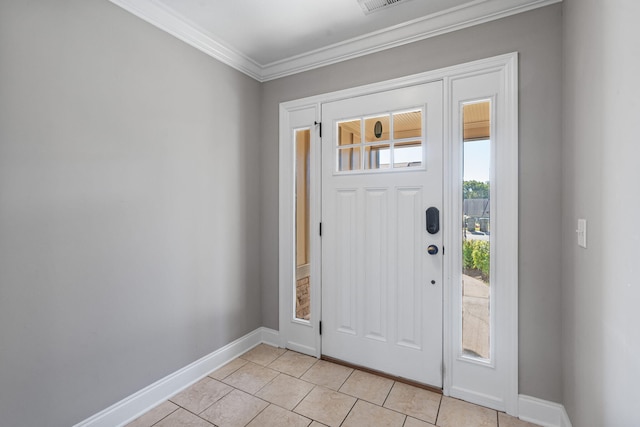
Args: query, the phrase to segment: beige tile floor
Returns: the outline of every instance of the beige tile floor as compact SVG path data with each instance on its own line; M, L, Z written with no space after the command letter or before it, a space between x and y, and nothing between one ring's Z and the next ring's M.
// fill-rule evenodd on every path
M381 377L283 349L261 344L161 404L127 425L127 427L212 427L307 427L336 426L351 427L357 426L422 427L429 426L452 427L531 427L535 426L502 413Z

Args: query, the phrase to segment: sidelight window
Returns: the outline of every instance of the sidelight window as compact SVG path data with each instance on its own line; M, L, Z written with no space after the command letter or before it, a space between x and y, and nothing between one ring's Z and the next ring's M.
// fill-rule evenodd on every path
M464 356L485 360L491 359L491 264L491 152L491 103L488 99L477 102L466 103L462 105L463 123L463 181L462 190L463 216L461 220L462 236L462 352Z

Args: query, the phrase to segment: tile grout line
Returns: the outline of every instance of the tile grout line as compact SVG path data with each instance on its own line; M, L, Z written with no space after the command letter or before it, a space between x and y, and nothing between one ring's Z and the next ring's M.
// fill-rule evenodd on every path
M295 412L295 410L317 386L317 385L314 384L313 386L305 395L290 411L303 416L305 415ZM311 384L310 382L309 384Z
M316 386L316 384L303 380L299 377L296 377L287 373L274 368L269 368L269 366L286 354L291 351L287 350L279 356L264 367L272 370L277 372L279 374L252 395L266 402L270 405L274 405L287 411L307 418L303 415L296 412L294 410L309 394ZM278 378L281 374L282 375L304 382L313 386L294 406L294 407L290 409L277 404L258 397L257 394L258 393ZM301 376L302 376L317 362L314 362L310 367L305 370ZM316 421L312 419L311 422Z
M376 403L370 402L364 399L358 398L358 400L362 400L364 402L369 403L383 409L405 416L405 420L403 423L403 427L406 422L406 421L410 416L410 415L395 409L383 406L384 405L377 405ZM423 420L416 417L411 417L424 422L428 422ZM387 398L390 393L390 390L387 396ZM386 403L386 399L385 397L385 401Z
M177 407L176 409L166 416L152 425L151 427L155 426L156 425L169 416L174 413L181 409L212 425L214 425L214 424L200 416L200 415L180 405L175 402L168 400L166 400L176 405ZM206 408L201 411L201 413L203 412L218 401L225 397L228 393L217 400Z
M436 417L434 421L434 425L438 426L438 420L440 413L441 408L443 401L443 397L445 396L440 396L439 404L438 405L438 409L436 413Z
M296 378L300 379L314 366L315 366L318 361L322 359L320 359L316 358L316 359L309 368L308 368L298 377Z
M389 389L386 396L381 405L382 407L386 407L384 406L388 399L391 393L391 392L395 386L397 382L395 381L393 381L393 383Z
M340 390L353 375L356 371L355 369L352 369L352 371L347 377L340 385L337 389L336 391L346 395L348 394L340 391Z
M358 398L357 397L355 401L347 413L344 418L341 422L339 426L342 426L348 417L351 412L352 412L355 407L355 406L359 400L362 400Z
M320 359L310 356L291 350L285 349L286 351L272 362L271 361L270 365L272 364L288 353L293 353L315 359L313 363L307 368L298 376L290 375L291 376L295 378L299 379L307 373ZM280 371L279 372L287 374L284 372Z
M245 427L248 425L255 419L271 405L271 403L266 401L265 401L267 404L267 406L260 411L252 418L246 423L245 422L244 426ZM259 397L258 399L260 399Z
M166 418L168 417L182 407L178 406L180 405L175 405L178 407L176 408L168 414L152 424L151 425L150 427L152 427L156 425ZM146 413L142 415L140 416L144 416ZM159 406L158 404L156 407ZM146 412L148 413L149 412L151 411ZM171 403L173 403L172 401Z
M257 397L256 394L269 385L273 383L273 381L281 375L286 375L279 371L275 370L274 371L278 373L277 375L261 387L253 393L248 393L251 395Z
M218 369L213 371L206 375L210 378L212 379L223 383L223 380L234 373L241 368L246 365L247 361L239 356L238 356ZM216 371L221 369L238 359L245 361L245 364L235 369L231 372L225 376L223 378L219 379L212 377L211 378L211 374L215 373Z

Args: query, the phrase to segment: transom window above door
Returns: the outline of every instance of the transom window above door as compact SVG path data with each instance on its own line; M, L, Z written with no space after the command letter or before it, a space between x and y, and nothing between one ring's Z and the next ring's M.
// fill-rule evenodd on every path
M336 138L336 162L335 171L342 173L386 171L410 168L424 168L424 151L423 108L416 109L382 113L364 117L354 118L336 122L335 126Z

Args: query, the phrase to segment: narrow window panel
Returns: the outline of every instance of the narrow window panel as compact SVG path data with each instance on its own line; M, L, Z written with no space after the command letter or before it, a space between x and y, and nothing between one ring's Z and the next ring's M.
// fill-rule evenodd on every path
M294 315L296 319L309 320L311 314L310 310L311 306L310 295L311 286L310 267L310 184L309 180L310 152L310 129L304 129L295 131L295 211L296 261L296 276L294 293L295 297L295 311Z
M462 352L464 356L487 361L491 360L491 284L490 277L492 248L490 240L491 228L491 214L490 209L491 189L490 176L491 130L490 101L483 101L463 105L463 174L462 196L463 202L462 234L463 238L462 247Z

